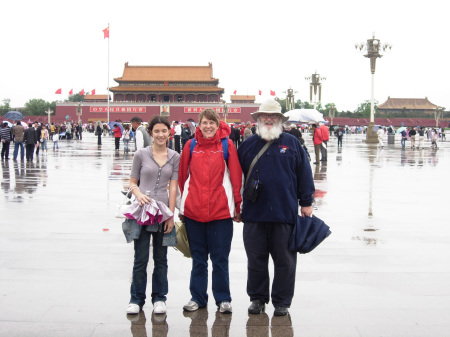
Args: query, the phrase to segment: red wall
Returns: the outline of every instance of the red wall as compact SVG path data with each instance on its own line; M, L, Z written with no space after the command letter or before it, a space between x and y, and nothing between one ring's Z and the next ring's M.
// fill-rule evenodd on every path
M110 108L115 107L146 107L146 112L110 112L109 117L110 121L120 120L124 122L130 121L132 117L137 116L147 122L155 115L160 115L160 105L165 103L152 104L143 102L129 103L114 102L110 104ZM206 103L199 103L191 104L185 103L169 103L170 114L169 121L179 121L183 122L192 119L196 122L198 121L198 113L184 113L185 107L222 107L222 104ZM51 116L51 121L59 123L65 121L69 121L78 122L78 117L75 112L79 103L57 103L55 116ZM90 112L90 107L106 107L106 103L82 102L82 115L81 117L82 123L86 123L99 120L107 122L107 112ZM239 122L243 123L253 120L250 114L258 110L259 104L250 104L246 106L243 104L233 104L228 107L237 107L241 108L241 113L236 113L228 114L227 121ZM68 119L64 118L69 115ZM222 114L220 114L222 119Z

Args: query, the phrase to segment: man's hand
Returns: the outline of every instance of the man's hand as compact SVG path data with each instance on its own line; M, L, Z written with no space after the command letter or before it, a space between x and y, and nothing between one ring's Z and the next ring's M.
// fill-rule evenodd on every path
M242 217L241 213L236 213L236 210L233 219L232 217L233 221L238 222L242 222Z
M301 216L304 217L311 217L312 215L313 210L312 206L308 206L310 207L301 207Z

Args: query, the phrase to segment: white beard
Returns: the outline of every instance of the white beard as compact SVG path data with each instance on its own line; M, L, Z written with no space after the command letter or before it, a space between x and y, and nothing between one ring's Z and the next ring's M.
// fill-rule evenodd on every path
M268 141L270 141L279 138L283 130L281 122L275 123L273 123L272 129L268 129L259 119L258 121L258 125L256 130L256 134L257 134L262 138Z

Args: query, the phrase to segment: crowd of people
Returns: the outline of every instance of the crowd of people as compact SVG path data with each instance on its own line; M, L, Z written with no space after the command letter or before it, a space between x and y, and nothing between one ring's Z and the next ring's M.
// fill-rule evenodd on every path
M82 125L70 123L55 123L47 124L36 122L27 124L18 120L10 126L8 122L3 122L0 133L2 144L2 149L1 156L2 160L9 160L9 154L11 143L14 143L13 158L16 161L19 155L21 160L33 161L34 155L39 156L39 154L44 156L48 154L48 144L49 140L53 140L53 150L59 150L59 139L73 140L74 139L81 140L84 129Z

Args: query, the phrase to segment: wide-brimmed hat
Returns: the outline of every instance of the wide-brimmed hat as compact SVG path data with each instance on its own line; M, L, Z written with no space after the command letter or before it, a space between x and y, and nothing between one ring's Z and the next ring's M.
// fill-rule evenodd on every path
M266 99L260 106L259 110L251 114L251 115L256 122L260 114L275 114L279 115L282 121L282 122L286 122L288 119L288 117L283 115L281 111L281 106L276 100L272 99Z

